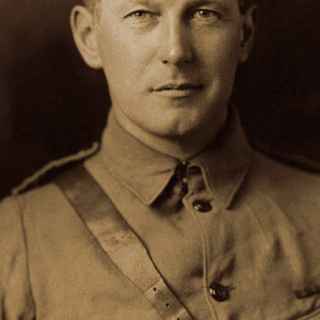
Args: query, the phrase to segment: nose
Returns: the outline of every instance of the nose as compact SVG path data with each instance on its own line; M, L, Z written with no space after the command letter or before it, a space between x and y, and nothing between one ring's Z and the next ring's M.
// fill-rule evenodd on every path
M187 64L192 62L194 57L192 46L192 38L187 26L183 22L172 19L169 21L164 29L161 53L161 59L163 64L167 64L178 65Z

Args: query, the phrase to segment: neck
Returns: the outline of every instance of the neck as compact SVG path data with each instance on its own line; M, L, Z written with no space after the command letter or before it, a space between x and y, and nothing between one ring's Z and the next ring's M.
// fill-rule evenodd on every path
M137 139L152 149L180 160L186 160L191 158L205 149L208 144L212 143L224 125L225 124L228 112L227 108L225 108L226 112L222 113L222 112L209 123L205 125L200 129L188 134L184 136L166 137L168 136L159 136L144 130L127 119L122 113L114 115L119 124L130 134Z

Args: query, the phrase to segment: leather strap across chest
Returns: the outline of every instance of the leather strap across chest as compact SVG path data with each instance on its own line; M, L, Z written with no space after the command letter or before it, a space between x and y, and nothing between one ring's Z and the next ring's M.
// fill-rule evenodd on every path
M134 285L140 289L148 300L158 312L162 319L171 320L192 320L191 316L187 310L169 288L157 269L141 241L121 215L107 195L96 182L83 166L77 166L62 175L56 179L56 185L60 188L76 211L90 230L106 253L118 267L122 272Z

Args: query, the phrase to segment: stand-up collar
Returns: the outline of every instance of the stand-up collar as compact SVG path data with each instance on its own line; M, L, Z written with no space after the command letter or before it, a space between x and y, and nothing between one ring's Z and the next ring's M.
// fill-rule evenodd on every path
M181 163L179 160L150 148L138 140L122 128L111 111L109 116L107 128L104 133L101 152L107 168L121 183L138 197L141 201L147 205L151 204L155 201L165 188L174 174L176 169L177 165ZM190 166L199 166L208 189L216 200L219 207L228 207L247 172L252 158L252 152L241 126L237 112L232 108L229 118L224 128L212 143L202 152L193 158L188 160Z

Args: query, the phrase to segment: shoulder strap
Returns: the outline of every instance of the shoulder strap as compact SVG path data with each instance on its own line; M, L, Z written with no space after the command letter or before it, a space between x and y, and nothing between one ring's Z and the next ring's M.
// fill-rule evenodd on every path
M168 287L153 263L146 249L140 240L121 215L117 210L110 199L93 178L83 166L77 166L62 175L56 179L56 184L63 192L68 200L85 223L90 231L96 238L103 249L123 273L135 286L139 288L163 319L172 320L191 320L192 318L186 309Z

